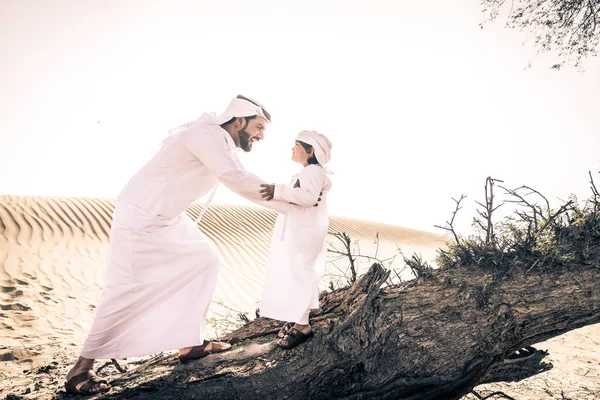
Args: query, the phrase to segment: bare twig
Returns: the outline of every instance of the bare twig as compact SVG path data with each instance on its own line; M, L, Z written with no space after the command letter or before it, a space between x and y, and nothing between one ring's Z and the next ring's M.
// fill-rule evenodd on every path
M532 232L538 232L539 219L545 220L544 211L541 207L534 203L529 202L525 197L533 193L539 194L540 193L526 186L522 186L516 189L510 189L500 186L509 195L518 199L516 200L505 200L506 203L514 203L523 207L526 207L532 210L533 215L516 211L517 215L523 220L532 225ZM532 190L532 192L521 195L518 191L522 189ZM547 202L546 197L540 195ZM549 206L546 211L547 213L549 210Z
M120 365L117 361L116 359L111 359L111 363L116 367L118 371L122 373L126 372L126 369L121 366Z
M597 19L600 9L600 1L594 0L579 1L565 0L512 0L509 11L506 26L513 28L518 28L526 31L533 36L535 45L538 49L538 53L558 50L560 61L551 67L559 70L563 64L574 63L577 68L584 57L596 54L600 36L600 26ZM495 19L500 13L500 9L505 5L505 0L482 0L484 11L489 17L485 22Z
M593 196L592 202L594 203L594 216L596 216L600 208L600 201L599 199L600 195L597 188L596 188L591 171L588 171L590 178L590 183Z
M239 312L238 314L238 318L243 321L244 324L248 324L250 321L247 315L248 314L242 313L244 312Z
M335 250L328 249L328 252L331 253L336 254L340 254L340 256L341 257L336 260L343 258L341 255L346 256L350 255L356 262L356 258L363 258L367 259L371 261L375 261L381 263L388 261L395 258L397 255L392 256L386 259L380 259L376 257L366 256L368 255L355 254L352 252L348 253L346 252L342 252Z
M504 183L502 180L491 178L489 175L486 180L485 191L486 199L485 212L480 213L486 220L486 245L488 245L495 242L494 228L493 224L492 219L493 212L502 205L501 203L499 207L494 207L494 196L493 189L496 182Z
M480 400L484 400L489 399L496 396L499 396L503 398L511 400L515 400L513 397L509 396L502 392L494 392L485 396L481 396L474 390L473 389L470 393L472 394Z
M340 233L335 233L334 236L344 245L345 249L345 253L348 258L350 263L351 275L349 283L354 283L357 278L357 274L356 270L355 261L356 260L352 254L351 247L351 240L349 236L344 232ZM329 250L331 252L337 252Z
M428 263L423 261L420 255L414 255L410 259L404 258L404 263L408 266L415 277L416 278L428 277L432 275L433 269Z
M108 361L96 369L97 374L98 373L102 370L111 365L115 366L116 369L121 373L125 373L127 370L118 363L116 359L111 359L111 361Z
M596 188L591 171L588 171L590 178L590 182L592 191L595 199L600 195L597 188Z
M557 217L571 209L573 204L572 200L560 207L560 208L557 212L549 216L547 220L543 226L539 229L538 234L542 232L551 224L555 221Z
M455 210L453 211L451 220L450 221L446 221L446 226L444 226L434 225L434 227L448 231L453 234L454 237L457 245L460 245L460 241L458 236L455 231L453 224L457 213L462 207L460 207L460 203L468 196L461 194L461 196L459 200L457 200L453 198L452 199L456 204Z

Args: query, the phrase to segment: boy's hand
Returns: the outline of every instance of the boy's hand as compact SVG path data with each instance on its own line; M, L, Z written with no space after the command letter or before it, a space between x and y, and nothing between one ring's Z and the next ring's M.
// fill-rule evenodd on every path
M320 204L317 204L321 201L321 197L319 197L317 201L317 203L316 203L312 206L316 207ZM322 196L322 192L321 193L320 191L319 196Z

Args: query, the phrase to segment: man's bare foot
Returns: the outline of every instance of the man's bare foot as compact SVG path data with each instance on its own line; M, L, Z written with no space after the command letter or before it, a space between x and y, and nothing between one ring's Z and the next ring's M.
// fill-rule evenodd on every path
M210 354L223 352L229 350L231 347L231 345L227 343L214 341L207 341L205 340L202 345L191 347L184 348L179 350L179 358L181 362L197 359L205 357Z

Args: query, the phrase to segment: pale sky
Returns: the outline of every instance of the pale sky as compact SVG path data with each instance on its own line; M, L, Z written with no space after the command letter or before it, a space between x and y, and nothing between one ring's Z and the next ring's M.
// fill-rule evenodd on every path
M335 171L329 202L330 213L442 233L432 225L445 223L454 207L451 198L467 193L466 207L457 218L457 228L468 233L476 200L482 201L486 176L503 179L508 187L531 185L556 203L573 192L583 198L589 195L588 170L594 171L600 187L600 61L595 57L584 62L584 73L572 68L551 71L552 57L537 55L525 33L503 28L503 20L479 27L484 18L478 0L415 2L385 1L153 1L43 1L0 0L0 194L116 197L127 180L149 159L169 130L206 112L221 113L234 95L243 94L262 102L274 117L264 140L241 158L247 168L269 182L286 183L299 168L290 158L295 136L302 129L313 129L326 134L334 144L329 168ZM216 199L220 202L247 203L222 187Z

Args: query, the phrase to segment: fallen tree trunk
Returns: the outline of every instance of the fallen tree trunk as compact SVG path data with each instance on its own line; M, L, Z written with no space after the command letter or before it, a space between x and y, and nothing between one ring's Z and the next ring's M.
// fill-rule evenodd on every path
M312 340L290 351L279 350L273 343L278 325L260 317L226 337L235 345L233 351L178 366L173 357L156 359L125 374L114 382L117 396L140 395L140 390L149 390L140 398L181 399L334 399L338 398L355 399L458 399L479 384L512 378L519 379L549 368L541 362L544 353L534 352L523 369L519 364L505 360L517 350L583 326L600 322L600 264L595 261L547 271L517 269L503 272L461 267L436 271L428 278L421 278L392 287L382 287L389 273L377 263L351 286L324 295L321 300L321 309L312 315L311 322L316 334ZM156 373L157 366L162 366L164 373Z

